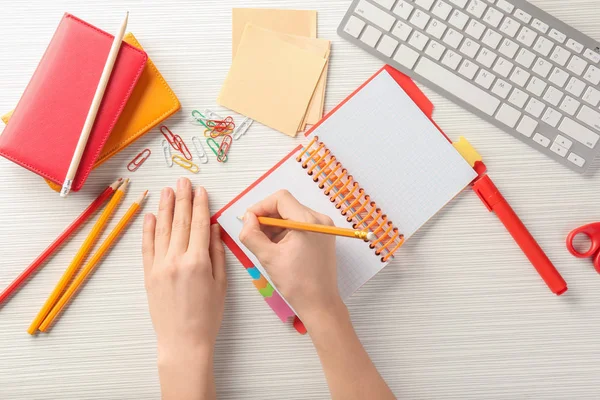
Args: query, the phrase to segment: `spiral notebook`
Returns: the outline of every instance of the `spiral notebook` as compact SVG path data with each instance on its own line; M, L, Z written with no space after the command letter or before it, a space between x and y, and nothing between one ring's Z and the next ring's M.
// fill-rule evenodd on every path
M237 247L252 264L244 263L245 268L255 267L266 279L276 295L280 295L259 261L238 239L243 224L237 219L250 206L280 189L287 189L303 204L331 217L337 226L367 229L377 234L377 240L371 244L347 238L337 238L336 245L338 284L341 296L346 299L386 266L393 257L398 255L402 244L476 178L476 173L397 82L401 74L390 67L385 67L331 112L307 134L311 141L305 146L299 146L254 184L235 199L215 217L227 234L233 251ZM282 318L281 305L270 304Z

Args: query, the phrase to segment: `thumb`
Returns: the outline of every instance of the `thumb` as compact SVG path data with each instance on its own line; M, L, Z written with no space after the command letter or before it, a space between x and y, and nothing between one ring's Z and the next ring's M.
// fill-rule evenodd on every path
M276 244L269 239L261 229L257 216L251 212L246 212L243 219L244 224L239 236L240 241L262 262L271 256L276 250Z

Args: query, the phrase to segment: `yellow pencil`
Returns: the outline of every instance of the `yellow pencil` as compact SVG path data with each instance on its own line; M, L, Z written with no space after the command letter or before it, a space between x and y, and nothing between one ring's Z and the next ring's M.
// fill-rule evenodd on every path
M33 336L52 308L56 303L62 293L91 249L99 235L101 234L106 224L112 215L123 196L130 179L126 179L113 196L99 218L94 225L91 231L68 267L65 271L57 284L29 327L27 332Z
M122 232L132 220L148 192L147 190L133 203L115 227L104 241L99 248L83 268L60 299L52 309L39 328L41 332L46 332L49 327L70 300L95 268L105 254L106 254Z
M267 217L258 217L258 220L261 225L276 227L287 229L304 231L354 238L371 241L378 239L374 233L370 232L324 225L306 223L280 219ZM237 219L243 220L242 216Z

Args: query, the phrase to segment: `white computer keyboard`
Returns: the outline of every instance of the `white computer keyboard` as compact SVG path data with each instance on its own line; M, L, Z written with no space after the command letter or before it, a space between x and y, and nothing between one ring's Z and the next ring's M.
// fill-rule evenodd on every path
M600 44L524 0L354 0L338 29L340 35L490 122L579 173L584 173L600 150Z

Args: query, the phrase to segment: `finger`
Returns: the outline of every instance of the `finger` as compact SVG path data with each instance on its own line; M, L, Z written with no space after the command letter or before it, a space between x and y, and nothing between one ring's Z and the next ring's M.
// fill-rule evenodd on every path
M175 207L169 252L173 252L175 254L182 254L186 252L189 244L191 222L192 216L192 185L188 178L180 178L177 182L177 187Z
M154 262L154 257L155 253L154 250L156 219L153 214L150 213L145 216L144 221L143 228L142 249L144 272L145 277L148 277Z
M213 271L213 276L216 282L220 284L225 285L227 281L226 272L225 253L223 243L220 236L220 226L217 224L213 224L210 229L210 255Z
M256 215L251 212L247 212L244 217L244 224L239 236L240 241L254 254L263 262L272 254L276 251L277 247L262 231Z
M169 187L167 187L162 190L155 230L155 256L164 257L168 251L170 240L172 227L174 206L175 197L173 190Z
M191 231L188 249L197 253L205 252L209 247L211 237L210 222L210 215L208 199L208 195L206 191L203 187L198 187L195 192L193 208Z
M288 219L303 222L316 223L317 221L313 214L312 210L298 202L298 201L288 190L280 190L247 210L258 216L268 216L278 218Z

